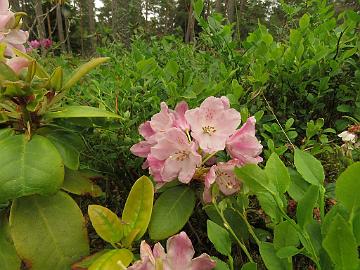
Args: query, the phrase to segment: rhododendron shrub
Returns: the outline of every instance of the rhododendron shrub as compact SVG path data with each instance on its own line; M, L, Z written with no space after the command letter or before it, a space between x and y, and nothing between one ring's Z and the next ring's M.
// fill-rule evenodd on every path
M143 136L144 140L132 146L130 150L135 155L146 158L142 168L148 168L158 187L175 180L187 184L193 180L204 181L204 191L203 198L205 202L211 202L211 188L215 184L224 195L232 195L240 190L241 184L233 172L234 167L249 164L256 164L262 161L260 155L262 151L262 146L255 135L255 117L251 117L239 128L241 121L240 113L234 109L230 107L228 97L219 98L211 96L204 100L198 108L189 109L186 102L180 102L173 111L162 101L161 110L148 121L139 126L139 133ZM217 157L221 152L225 152L228 158L227 162L217 162Z

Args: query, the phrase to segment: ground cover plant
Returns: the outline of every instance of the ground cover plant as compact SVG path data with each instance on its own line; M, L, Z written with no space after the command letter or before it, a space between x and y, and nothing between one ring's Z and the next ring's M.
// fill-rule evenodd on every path
M359 269L360 221L359 187L360 163L360 72L359 5L353 1L334 2L330 1L222 1L125 1L120 8L115 1L103 1L103 7L94 9L94 1L38 1L33 5L29 2L0 0L0 268L7 270L31 269L88 270L112 269L153 270L317 269Z

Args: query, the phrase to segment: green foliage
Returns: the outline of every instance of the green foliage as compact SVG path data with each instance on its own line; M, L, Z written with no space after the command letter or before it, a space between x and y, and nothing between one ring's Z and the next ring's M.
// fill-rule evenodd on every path
M230 256L231 254L231 241L230 236L227 230L208 219L207 224L207 234L209 239L213 244L218 252L226 256Z
M153 213L149 227L149 234L151 239L157 240L161 240L175 234L181 230L190 217L194 209L195 205L195 194L193 190L188 187L184 186L178 186L169 189L163 192L156 201L154 207Z

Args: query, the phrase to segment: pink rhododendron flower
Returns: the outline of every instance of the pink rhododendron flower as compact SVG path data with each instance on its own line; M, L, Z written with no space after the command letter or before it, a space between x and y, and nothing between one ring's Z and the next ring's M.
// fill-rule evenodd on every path
M153 129L155 133L159 133L161 134L165 132L171 128L174 127L175 117L173 113L168 109L168 107L165 102L161 102L161 111L153 116L151 119L150 124L151 128Z
M159 140L157 144L151 148L151 155L156 159L160 161L165 161L164 166L161 171L161 180L167 182L178 178L181 182L185 183L189 183L195 173L196 167L200 165L202 160L201 156L197 152L197 145L193 142L189 142L187 137L184 132L177 128L172 128L165 133L163 137Z
M228 196L233 194L239 191L241 185L234 172L235 166L239 164L237 160L231 160L226 163L218 163L217 165L213 165L208 172L205 177L205 186L204 191L203 198L206 203L211 203L211 191L210 189L212 184L216 183L223 194Z
M175 119L175 127L177 127L184 131L186 131L190 130L190 126L185 117L185 113L189 110L188 105L184 100L176 105L174 113Z
M167 240L167 255L160 243L156 243L152 251L150 247L145 241L142 241L140 251L141 261L136 262L127 270L155 270L159 269L166 270L210 270L215 268L216 262L211 259L209 255L205 254L200 255L199 257L193 258L195 252L191 241L185 232L181 232Z
M19 75L21 71L29 65L29 61L27 59L20 57L14 57L12 58L7 60L6 63L17 75Z
M209 97L203 101L199 108L189 110L185 113L185 117L191 128L191 136L198 142L201 149L208 153L224 150L226 140L233 134L240 123L241 119L240 113L233 109L229 109L228 100L225 96L221 98Z
M31 48L36 49L38 49L41 45L39 41L37 40L32 40L28 42L29 46L31 46Z
M255 125L256 121L255 117L250 117L242 127L234 133L231 137L227 139L226 144L226 149L229 155L233 158L238 160L239 164L243 164L252 163L256 164L262 161L262 158L259 156L262 151L262 146L258 140L255 136Z
M40 42L40 44L43 48L48 49L52 46L52 40L48 39L42 39Z
M15 48L25 53L25 48L24 44L27 40L29 35L28 32L23 31L18 29L13 29L15 21L15 14L9 10L9 4L8 0L0 0L0 43L5 43L7 46L5 53L6 56L12 56L14 55L11 49Z

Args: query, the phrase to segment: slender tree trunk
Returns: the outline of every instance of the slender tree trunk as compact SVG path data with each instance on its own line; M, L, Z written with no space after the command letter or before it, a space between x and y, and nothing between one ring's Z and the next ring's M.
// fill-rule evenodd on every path
M48 38L52 40L53 39L52 36L52 31L51 27L50 14L48 7L47 10L47 22L48 34Z
M37 24L37 28L38 38L40 39L44 39L45 37L45 30L44 19L44 15L42 7L42 3L41 0L35 0L35 12Z
M91 53L94 53L96 48L96 38L95 17L95 11L94 0L88 0L88 11L89 29L90 41Z
M235 9L236 1L234 0L228 0L227 5L227 16L228 20L230 23L234 23L235 21Z
M216 0L215 5L215 12L220 13L222 13L222 0Z
M68 54L69 52L71 55L72 50L71 48L70 33L70 29L68 17L66 17L64 18L65 26L66 40Z
M57 4L56 9L56 16L57 24L58 34L59 40L61 44L61 48L63 52L66 52L65 42L63 26L62 13L61 9L61 5L59 4Z
M84 26L83 11L83 7L80 1L79 5L80 21L80 26L79 24L80 32L80 37L81 49L81 53L83 56L85 52L84 51Z
M193 14L193 7L191 3L189 9L188 18L187 27L185 35L185 42L188 43L192 42L193 41L194 31L195 20Z

